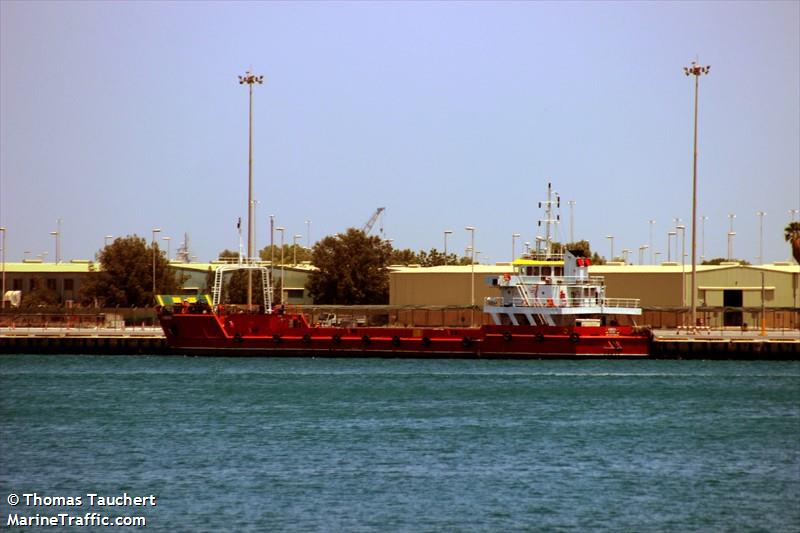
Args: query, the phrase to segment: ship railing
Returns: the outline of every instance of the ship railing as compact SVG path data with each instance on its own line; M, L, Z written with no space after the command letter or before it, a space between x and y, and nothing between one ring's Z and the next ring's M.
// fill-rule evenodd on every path
M485 298L485 305L492 307L526 307L549 308L568 308L591 307L628 308L640 308L640 299L626 298L605 298L583 297L574 298L565 300L549 298L530 298L526 301L518 297L510 298L500 297L489 297Z
M534 276L513 275L507 280L501 277L500 285L505 285L526 284L524 285L543 284L572 285L589 285L604 286L604 277L600 276L581 277L577 276L550 276L548 277Z

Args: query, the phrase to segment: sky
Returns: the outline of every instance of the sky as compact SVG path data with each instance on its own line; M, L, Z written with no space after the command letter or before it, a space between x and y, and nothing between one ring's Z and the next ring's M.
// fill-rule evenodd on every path
M0 226L6 227L6 261L41 256L47 263L55 259L55 231L60 218L62 259L93 259L108 235L169 236L172 256L187 232L191 254L203 262L239 245L237 218L247 219L248 155L248 88L237 81L249 69L265 78L254 90L253 170L257 248L269 244L269 215L302 245L365 223L379 206L387 209L372 233L392 240L395 248L442 249L445 230L452 230L447 249L464 255L473 225L480 262L509 261L515 232L517 253L536 237L548 181L562 197L557 239L586 239L603 256L626 249L637 264L640 246L654 244L642 256L664 261L674 217L686 226L686 253L691 247L694 81L682 72L694 59L712 68L699 87L698 216L706 216L703 232L698 220L698 257L725 257L733 213L733 256L756 263L759 255L759 211L763 211L764 262L788 260L791 250L782 235L792 209L800 209L800 2L222 2L0 2ZM574 201L571 226L568 200Z

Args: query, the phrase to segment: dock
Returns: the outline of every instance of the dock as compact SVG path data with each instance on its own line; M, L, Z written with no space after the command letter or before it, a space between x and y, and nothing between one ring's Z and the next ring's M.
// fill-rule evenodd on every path
M684 359L746 359L750 360L763 359L789 359L796 360L800 359L800 330L773 330L757 331L737 329L698 329L692 330L680 328L676 329L654 329L651 347L651 356L657 358Z
M9 328L0 328L0 354L81 354L104 355L165 355L171 353L160 327L125 328L87 327L78 328L56 327L35 327Z

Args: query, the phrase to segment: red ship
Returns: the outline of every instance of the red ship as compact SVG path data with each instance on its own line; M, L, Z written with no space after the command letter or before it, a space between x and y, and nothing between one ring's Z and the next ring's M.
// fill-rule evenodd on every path
M552 202L549 185L545 204L547 233L544 250L525 255L513 262L513 271L488 280L499 290L499 296L487 298L483 309L495 323L478 327L344 327L312 325L302 313L285 310L280 306L273 307L269 270L265 267L245 264L218 267L212 297L200 297L191 305L185 301L174 305L169 297L159 296L158 316L168 343L176 352L201 355L296 356L515 358L628 357L649 355L650 331L635 325L635 317L642 315L638 299L606 298L603 278L589 276L590 260L565 251L553 252L549 236ZM225 272L234 268L261 271L264 305L258 313L221 305L222 285Z

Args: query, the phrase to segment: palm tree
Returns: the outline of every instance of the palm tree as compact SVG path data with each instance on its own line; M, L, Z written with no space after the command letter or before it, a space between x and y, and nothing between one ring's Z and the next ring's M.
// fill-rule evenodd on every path
M800 222L790 222L784 230L785 232L785 240L790 243L792 250L792 254L796 262L800 265Z

